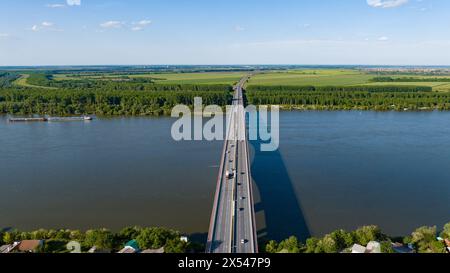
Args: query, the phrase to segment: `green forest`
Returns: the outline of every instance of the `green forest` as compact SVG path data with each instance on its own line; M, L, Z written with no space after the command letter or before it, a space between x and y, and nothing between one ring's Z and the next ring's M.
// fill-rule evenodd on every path
M450 110L450 93L434 92L383 92L353 91L349 92L345 91L328 92L318 91L313 92L309 91L247 91L247 99L249 104L260 105L281 105L285 108L291 107L296 108L320 110L375 110L380 111L395 110L402 111L406 109L411 110Z
M275 93L280 92L341 92L368 92L372 93L391 92L402 92L406 93L419 92L432 92L432 87L424 86L400 86L396 85L390 86L386 85L380 86L292 86L286 85L276 86L250 85L245 89L249 92L258 91L262 91Z
M192 91L188 88L182 91L147 91L98 89L86 90L76 90L66 89L48 90L28 88L20 89L0 89L0 113L16 114L25 115L32 114L65 115L80 115L85 114L108 115L129 115L133 116L142 115L157 115L170 114L171 110L176 104L183 104L192 106L195 97L202 97L205 104L216 104L224 106L231 101L231 93L227 91Z

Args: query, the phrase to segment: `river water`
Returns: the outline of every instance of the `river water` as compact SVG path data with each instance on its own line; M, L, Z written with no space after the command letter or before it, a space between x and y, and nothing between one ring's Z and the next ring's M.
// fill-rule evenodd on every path
M0 228L11 227L27 230L42 228L59 228L84 229L105 227L115 230L132 225L169 227L204 238L208 228L223 142L174 142L169 135L174 120L170 118L125 118L97 119L91 122L8 123L6 117L0 117ZM353 229L361 225L376 224L390 235L405 235L421 225L442 225L450 220L450 113L442 112L423 113L373 112L282 112L280 122L281 133L280 148L277 152L265 153L259 152L257 143L252 143L252 172L255 183L257 221L260 235L275 239L296 235L303 239L312 235L318 236L338 228Z

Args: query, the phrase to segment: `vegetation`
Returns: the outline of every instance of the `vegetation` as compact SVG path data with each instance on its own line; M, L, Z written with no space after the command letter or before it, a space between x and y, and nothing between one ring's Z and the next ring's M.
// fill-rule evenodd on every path
M188 248L189 244L185 242L180 240L180 235L178 232L161 228L146 228L141 230L140 234L135 238L142 250L143 249L156 249L164 247L167 252L174 253L185 253Z
M450 110L450 93L436 92L382 92L354 91L348 92L344 91L328 92L306 91L280 91L276 92L266 91L246 91L248 103L256 105L269 105L271 104L280 105L286 108L321 110L375 110L379 111L394 110L404 111L404 109L413 110Z
M450 86L449 82L450 76L448 71L446 74L430 74L425 71L412 74L405 71L401 73L395 73L394 71L378 72L365 71L353 69L339 69L318 69L314 70L308 69L298 70L278 71L266 72L253 76L248 83L249 86L257 85L262 86L314 86L316 87L325 86L398 86L409 85L431 87L435 92L450 92Z
M66 245L71 241L76 241L80 243L84 252L95 246L98 249L111 250L109 251L116 252L123 248L128 241L136 239L141 249L155 249L164 247L166 253L178 253L195 252L204 247L195 243L181 241L179 232L168 229L160 228L127 227L117 233L104 229L89 230L85 232L75 230L48 230L42 229L30 232L23 232L16 230L1 233L0 243L5 244L11 244L14 242L25 240L44 240L44 245L39 251L45 253L64 253L69 252Z
M127 76L123 76L119 78L107 78L108 80L86 78L82 78L74 80L54 80L54 76L52 74L44 73L34 73L28 75L26 83L32 86L48 87L66 89L75 89L79 91L88 89L105 90L121 90L128 91L132 90L137 91L232 91L232 85L224 84L181 84L171 83L155 84L153 79L149 78L131 78Z
M232 84L240 78L244 72L170 73L147 73L139 70L135 72L116 70L94 71L42 71L38 70L0 73L0 109L0 114L27 115L31 114L52 115L76 115L91 114L108 116L115 115L158 115L169 114L174 105L181 104L192 106L194 97L202 97L205 104L216 104L222 107L232 102ZM302 69L258 74L253 77L246 88L246 99L248 103L256 105L278 104L285 109L320 110L375 110L379 111L394 110L450 110L450 92L433 92L438 88L442 91L450 88L447 78L437 76L417 78L411 77L377 77L361 71L349 69ZM400 82L400 79L414 79L414 81ZM417 79L425 81L416 83Z
M433 227L422 227L413 232L411 236L410 242L414 245L416 250L420 253L445 253L445 246L443 242L436 240L437 234L437 230L435 226Z
M367 92L372 93L389 92L429 92L433 91L431 87L421 86L282 86L262 86L252 85L245 88L249 92L273 92L271 93L280 92Z
M314 237L307 239L305 243L301 242L294 236L280 242L272 241L266 242L264 250L268 253L335 253L346 252L355 244L366 246L369 242L374 241L381 242L381 253L394 253L392 245L393 239L382 233L381 229L376 226L364 226L352 232L348 232L343 230L337 230L320 238ZM417 253L445 253L445 244L437 239L436 227L421 227L412 233L412 235L404 238L404 243L412 245ZM444 226L443 236L447 239L450 234L450 223Z
M394 77L376 77L372 79L371 78L371 82L450 82L450 78L436 77L432 78L430 77L426 78L408 77L392 78Z
M277 86L281 85L292 86L304 86L308 85L317 86L326 86L359 85L367 83L374 76L355 70L331 69L319 69L317 70L296 70L272 72L267 72L255 75L249 80L249 85Z
M119 90L102 89L82 90L61 89L55 90L28 89L0 89L0 113L17 114L79 115L84 114L109 115L157 115L170 113L172 107L178 104L193 105L194 97L202 97L205 104L215 104L224 106L230 103L232 97L227 87L223 86L212 88L220 91L209 91L197 86L168 86L164 85L153 91Z
M64 80L80 80L84 79L97 80L126 81L150 81L157 84L178 84L213 85L219 84L232 85L240 80L246 73L240 72L214 72L192 73L139 73L135 74L122 72L120 73L90 73L68 74L60 74L54 75L53 79L57 81Z
M19 79L19 75L15 74L17 73L0 72L0 88L12 87L12 82L14 82L18 77Z

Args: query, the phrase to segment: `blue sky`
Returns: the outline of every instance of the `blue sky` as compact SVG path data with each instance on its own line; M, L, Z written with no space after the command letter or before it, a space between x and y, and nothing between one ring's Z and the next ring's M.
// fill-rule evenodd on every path
M29 0L1 0L0 5L0 65L82 65L105 64L339 64L450 65L450 0L235 0Z

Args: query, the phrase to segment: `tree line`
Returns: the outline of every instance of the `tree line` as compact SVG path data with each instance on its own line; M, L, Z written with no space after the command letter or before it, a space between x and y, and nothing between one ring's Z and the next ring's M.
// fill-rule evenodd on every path
M371 86L367 85L355 86L293 86L286 85L274 86L252 85L249 85L246 89L247 91L252 92L264 91L265 92L368 92L372 93L385 92L403 92L407 93L412 92L432 92L432 87L424 86L410 86L390 85Z
M424 78L404 77L395 78L391 77L375 77L370 80L372 82L450 82L450 78L442 78L444 77L438 78L439 77L431 78Z
M296 108L320 110L376 110L380 111L393 110L404 110L405 108L409 110L450 110L450 93L438 92L366 92L362 91L346 92L339 91L335 92L286 91L280 91L276 92L266 91L255 91L250 89L246 94L248 103L255 105L279 105Z
M180 86L180 90L176 89L171 90L151 91L122 90L96 89L68 89L44 90L37 88L7 88L0 89L0 113L24 115L32 114L53 115L80 115L84 114L107 115L128 115L132 116L141 115L157 115L170 114L171 110L175 105L181 104L192 106L195 97L202 97L204 104L216 104L220 106L228 105L232 99L232 95L228 90L214 91L199 91L190 89L201 89Z
M267 242L264 247L264 251L268 253L337 253L344 252L350 248L355 244L359 244L365 246L372 241L380 242L382 253L394 253L392 242L398 242L412 246L415 251L419 253L445 253L446 249L445 242L441 241L437 239L438 233L436 227L422 227L417 229L408 236L401 238L391 238L382 232L380 228L376 226L364 226L352 232L348 232L344 230L337 230L320 238L313 237L308 239L303 243L294 236L280 242L272 241ZM443 239L450 239L450 222L444 226L443 230L439 236Z

